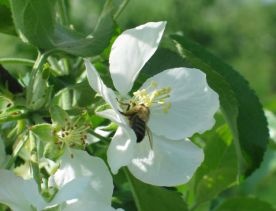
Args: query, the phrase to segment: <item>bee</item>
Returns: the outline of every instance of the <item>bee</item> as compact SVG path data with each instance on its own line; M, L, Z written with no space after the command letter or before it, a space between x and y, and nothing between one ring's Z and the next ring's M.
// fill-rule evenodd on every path
M143 140L146 135L146 133L148 137L152 149L152 142L151 137L150 130L147 126L147 123L149 119L150 115L150 111L148 107L143 104L137 104L139 105L133 104L127 104L127 107L126 112L119 112L128 118L130 127L132 128L135 134L137 139L136 138L137 143L139 143Z

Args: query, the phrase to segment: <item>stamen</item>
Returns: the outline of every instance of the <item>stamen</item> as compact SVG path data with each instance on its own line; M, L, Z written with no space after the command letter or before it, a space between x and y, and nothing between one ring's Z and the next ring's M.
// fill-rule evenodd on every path
M85 147L85 141L87 138L86 132L90 127L90 125L86 124L87 125L82 125L78 126L77 124L80 120L80 117L73 122L66 121L68 122L66 123L68 126L69 127L61 128L61 130L57 132L59 139L57 143L59 145L62 147L64 146L68 146Z
M168 112L171 107L171 102L167 102L163 104L162 109L164 113L168 113Z
M133 93L133 99L129 101L132 102L134 104L143 104L148 107L150 107L154 104L162 104L163 106L163 110L164 112L168 112L171 106L171 103L167 101L170 96L171 90L171 88L169 87L159 88L158 90L158 85L156 81L151 81L150 85L146 88L139 90Z

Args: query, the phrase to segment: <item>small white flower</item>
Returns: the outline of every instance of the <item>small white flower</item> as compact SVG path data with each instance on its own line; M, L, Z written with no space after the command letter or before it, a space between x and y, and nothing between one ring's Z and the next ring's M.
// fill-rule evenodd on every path
M24 180L23 178L16 176L13 172L8 170L0 169L0 203L4 204L8 206L14 211L23 211L21 210L27 211L42 210L46 205L46 203L41 196L38 191L37 186L34 179L28 180Z
M87 152L79 150L72 149L71 152L67 151L65 153L61 158L60 162L60 167L54 175L50 179L50 185L58 189L58 191L50 202L45 202L39 193L34 179L26 180L20 177L15 176L13 172L6 170L0 170L0 203L7 204L13 211L26 211L41 210L57 206L61 206L61 210L65 211L76 210L80 210L87 211L91 210L108 211L115 211L115 209L111 207L111 203L113 188L112 178L105 163L99 158L90 156Z
M117 173L120 167L127 166L134 176L147 183L155 185L168 186L173 186L185 183L190 179L195 171L202 161L204 156L202 150L192 143L187 138L197 132L201 133L211 128L215 122L213 117L219 106L218 95L208 86L205 74L199 70L184 67L168 69L150 78L143 84L141 88L133 93L129 93L141 69L154 53L158 46L165 28L166 22L150 22L132 29L124 31L115 41L112 47L109 60L110 64L110 71L114 86L117 90L116 93L105 85L94 67L87 59L85 62L89 83L94 90L99 93L112 108L98 113L98 114L111 120L118 124L118 128L112 140L107 153L109 164L113 173ZM149 119L147 125L151 132L152 136L152 147L147 135L140 143L135 142L137 139L136 134L130 127L130 123L124 113L127 112L126 103L133 105L145 105L150 111Z

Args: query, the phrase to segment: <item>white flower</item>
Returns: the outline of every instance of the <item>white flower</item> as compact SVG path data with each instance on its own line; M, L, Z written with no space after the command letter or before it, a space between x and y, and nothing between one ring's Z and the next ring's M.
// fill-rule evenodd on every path
M201 133L211 128L215 122L213 117L219 106L218 95L208 86L205 74L199 70L181 67L166 70L150 78L144 83L140 89L133 93L129 93L141 69L154 53L158 46L165 28L166 22L150 22L132 29L124 31L115 41L112 47L109 60L110 64L110 71L113 83L118 92L116 92L105 86L99 75L93 65L87 59L85 62L89 82L92 88L101 95L104 99L112 108L98 113L98 114L111 120L118 124L118 128L112 140L107 153L109 164L113 173L117 173L118 169L123 166L127 166L133 175L144 182L155 185L166 186L173 186L185 183L190 179L195 171L202 161L204 156L202 150L192 143L187 138L197 132ZM124 113L127 112L126 103L129 103L132 107L142 104L149 108L150 113L147 125L151 132L152 140L152 147L147 134L142 142L137 143L136 133L130 127L130 123Z
M20 177L15 176L13 172L6 170L0 170L0 203L7 204L13 211L26 211L41 210L56 206L62 206L61 210L67 211L72 210L80 210L87 211L91 210L108 211L114 211L115 209L111 207L111 203L113 188L112 178L104 162L99 158L90 156L84 151L71 149L71 152L65 152L61 159L61 163L60 167L54 175L50 179L52 183L58 190L51 202L46 203L39 193L34 179L25 180Z

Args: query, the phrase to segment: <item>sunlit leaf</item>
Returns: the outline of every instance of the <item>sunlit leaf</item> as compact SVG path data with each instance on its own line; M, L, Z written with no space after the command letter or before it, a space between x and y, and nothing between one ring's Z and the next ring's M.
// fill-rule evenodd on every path
M247 81L242 77L231 67L223 62L218 58L214 56L198 45L181 36L173 35L172 38L178 43L178 47L182 50L185 55L185 57L193 66L198 68L205 72L206 72L208 81L212 88L219 93L221 106L226 118L233 133L236 147L236 152L239 162L239 171L248 175L258 168L262 160L264 152L265 151L268 139L268 132L266 120L260 103L254 92L250 88ZM238 105L229 104L228 95L223 95L224 89L220 90L216 85L218 83L223 83L228 84L228 88L230 88ZM219 80L213 80L215 75Z
M52 106L50 109L51 117L53 124L61 126L66 125L66 123L69 119L69 115L62 109L58 106Z
M45 124L39 124L31 127L30 129L39 139L40 140L44 142L51 142L53 139L53 129L51 125L49 124L43 123Z
M192 187L188 193L194 195L196 204L200 204L203 202L210 200L214 198L222 191L232 185L237 183L238 167L238 161L235 152L235 147L233 142L233 138L229 129L226 124L216 129L216 131L210 131L202 137L206 141L206 146L204 149L205 158L202 164L196 173L192 181L190 182Z

